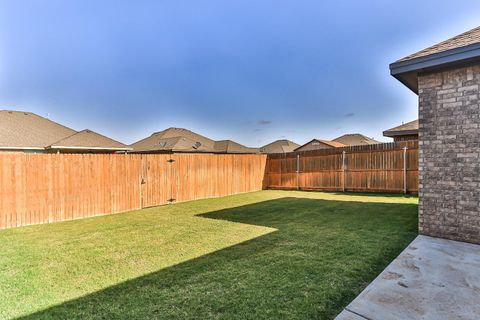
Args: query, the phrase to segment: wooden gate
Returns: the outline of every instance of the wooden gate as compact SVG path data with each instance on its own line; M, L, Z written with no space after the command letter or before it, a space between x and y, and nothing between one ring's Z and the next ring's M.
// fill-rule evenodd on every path
M142 162L141 193L141 204L142 208L151 207L166 204L172 201L171 188L172 190L172 183L174 180L172 166L173 160L171 155L163 154L156 154L154 155L142 155Z

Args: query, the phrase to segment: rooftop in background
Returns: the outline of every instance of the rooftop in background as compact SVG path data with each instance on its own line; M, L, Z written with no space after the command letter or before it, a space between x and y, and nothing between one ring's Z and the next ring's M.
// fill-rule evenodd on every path
M393 137L401 135L414 135L418 134L419 124L418 119L395 127L387 130L383 132L383 135L387 137Z
M0 148L31 149L36 149L41 150L62 139L76 133L76 131L53 121L30 112L15 111L7 110L0 110Z
M339 137L335 139L333 139L333 141L342 143L342 144L347 146L368 145L377 144L382 143L366 136L358 133L353 133L355 134L346 134Z
M480 27L478 27L444 41L403 58L395 62L390 65L391 74L414 92L418 94L418 83L417 76L419 72L427 71L452 66L459 66L465 63L480 61Z
M180 128L168 128L168 129L154 133L150 136L136 142L130 145L134 152L140 152L144 153L153 152L208 152L213 149L215 141L186 129Z
M338 148L345 147L346 145L342 143L336 141L332 141L319 139L313 139L308 142L300 146L293 151L305 151L323 149Z
M99 149L104 150L123 151L127 151L132 149L122 143L87 129L86 129L79 132L77 132L69 136L54 143L47 148L52 149L85 149L92 150Z
M247 147L236 142L231 140L221 140L215 142L214 147L215 151L219 153L258 153L260 149L256 148Z
M169 129L154 133L150 136L132 144L133 152L142 153L157 153L179 152L202 153L258 153L258 148L250 148L230 140L224 140L216 141L191 131L183 128L167 128Z
M32 150L42 151L56 149L83 150L82 152L87 150L120 151L131 150L127 146L119 142L101 135L90 130L86 130L79 132L48 119L29 112L5 110L0 110L0 149L13 150Z
M300 147L300 145L292 141L285 139L281 140L277 140L264 146L260 147L260 152L263 153L269 154L278 153L285 153L292 152L299 147Z
M338 141L322 140L317 140L320 141L322 143L329 145L333 147L338 148L347 146L347 145Z

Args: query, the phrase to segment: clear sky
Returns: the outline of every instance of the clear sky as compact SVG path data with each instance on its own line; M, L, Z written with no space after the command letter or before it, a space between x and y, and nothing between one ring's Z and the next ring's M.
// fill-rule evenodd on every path
M332 139L344 133L359 132L383 140L381 131L417 117L417 96L389 75L388 64L411 53L472 28L480 24L480 1L392 0L365 1L275 0L128 0L0 0L0 108L35 112L78 130L88 128L129 143L171 126L188 128L215 139L233 139L250 146L257 146L284 137L302 144L312 138Z

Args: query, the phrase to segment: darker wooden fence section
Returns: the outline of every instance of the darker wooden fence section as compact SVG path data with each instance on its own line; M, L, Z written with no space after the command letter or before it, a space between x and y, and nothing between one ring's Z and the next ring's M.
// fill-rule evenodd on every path
M261 190L266 160L265 155L164 154L152 155L35 154L0 153L0 229L29 225L76 219L137 209L170 203Z
M395 192L418 193L418 141L408 141L406 142L388 143L375 145L318 150L283 154L268 155L264 184L264 188L280 189L319 190L371 192Z

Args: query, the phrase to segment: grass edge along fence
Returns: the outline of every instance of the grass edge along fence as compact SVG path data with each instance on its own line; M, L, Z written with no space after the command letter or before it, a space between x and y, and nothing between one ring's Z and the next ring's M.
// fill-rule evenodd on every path
M84 218L127 211L177 202L216 197L261 190L266 160L266 155L242 154L93 154L46 154L0 153L0 229Z
M317 150L268 155L264 183L264 187L268 189L284 189L366 192L389 192L418 193L418 141L404 141L406 142L387 143L371 145Z

